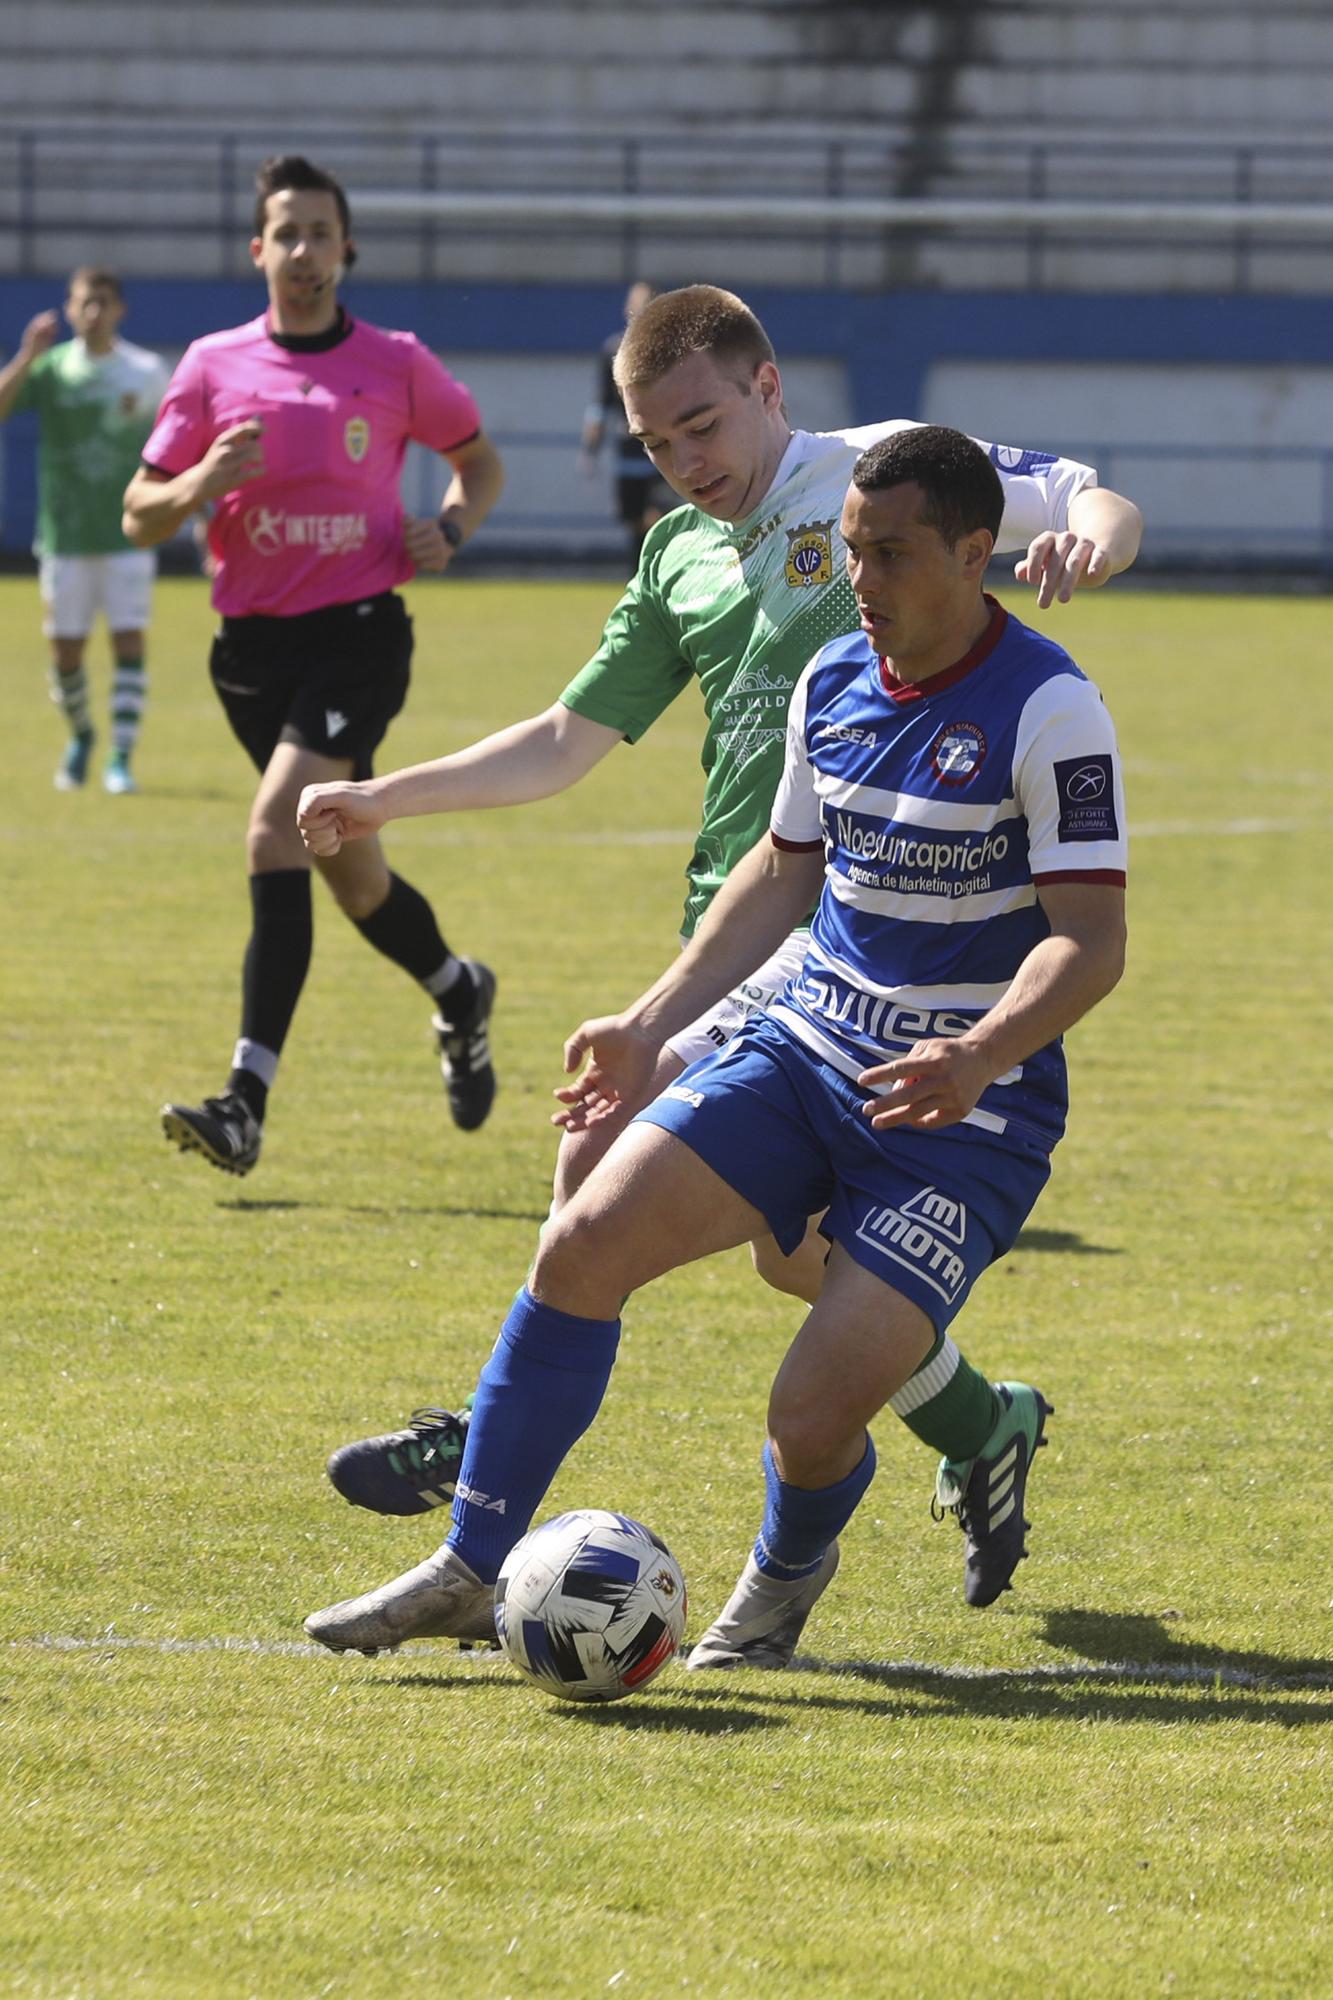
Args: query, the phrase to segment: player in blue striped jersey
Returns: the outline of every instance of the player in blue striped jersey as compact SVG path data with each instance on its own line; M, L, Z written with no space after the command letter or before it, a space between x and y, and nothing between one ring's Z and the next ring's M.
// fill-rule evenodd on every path
M791 1249L819 1210L830 1247L825 1286L778 1372L769 1406L764 1522L733 1597L691 1655L691 1666L783 1665L837 1564L837 1537L869 1484L876 1458L867 1427L886 1403L943 1456L936 1497L966 1528L965 1595L974 1605L994 1601L1024 1553L1026 1477L1050 1407L1028 1384L992 1385L962 1358L948 1330L978 1276L1010 1247L1045 1181L1066 1108L1061 1035L1115 985L1124 962L1124 821L1114 734L1097 692L1062 651L1007 616L982 590L1003 501L987 455L959 433L929 426L882 439L858 459L841 521L861 631L820 650L798 685L770 831L728 876L690 947L625 1014L584 1024L566 1048L569 1067L588 1054L585 1074L563 1093L570 1122L593 1122L639 1094L663 1041L763 959L823 888L804 965L768 1014L686 1071L642 1111L547 1231L480 1383L445 1547L400 1579L307 1620L307 1631L337 1650L484 1631L493 1579L573 1443L597 1412L615 1355L621 1301L662 1272L768 1231Z
M967 1033L1003 999L1018 969L1050 929L1041 893L1064 884L1124 886L1124 810L1113 726L1100 696L1064 651L987 598L988 623L964 659L923 684L898 680L863 632L832 643L816 655L795 691L790 711L787 762L771 818L774 839L824 850L828 877L803 967L771 1011L799 1040L841 1073L855 1079L890 1048ZM987 1085L961 1126L1046 1153L1063 1131L1066 1096L1063 1055L1054 1041Z

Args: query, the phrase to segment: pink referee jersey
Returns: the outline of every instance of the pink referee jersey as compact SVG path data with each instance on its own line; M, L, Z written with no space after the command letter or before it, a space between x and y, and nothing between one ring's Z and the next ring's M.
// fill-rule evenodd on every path
M346 336L327 346L285 346L270 335L265 316L250 323L203 338L189 346L173 376L142 457L148 466L174 477L199 462L220 432L248 420L260 421L265 472L217 500L208 533L216 570L211 601L223 616L292 616L390 590L414 573L403 544L400 473L408 440L445 453L478 435L482 424L474 398L413 335L345 319Z

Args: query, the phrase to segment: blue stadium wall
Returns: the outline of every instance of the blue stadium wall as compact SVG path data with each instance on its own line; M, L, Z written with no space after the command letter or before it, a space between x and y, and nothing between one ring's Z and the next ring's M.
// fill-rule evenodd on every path
M1152 418L1134 426L1135 371L1161 391L1160 368L1251 373L1265 384L1302 375L1317 386L1333 363L1333 316L1326 298L907 292L879 295L752 289L748 296L770 330L780 355L824 358L840 370L847 421L866 422L894 414L935 414L931 373L947 381L950 367L982 363L1003 384L1005 367L1036 372L1023 424L985 423L966 406L957 419L982 434L1033 444L1053 442L1097 461L1106 480L1139 494L1152 480ZM411 327L443 355L495 355L580 363L579 384L591 380L592 357L619 317L623 288L376 284L350 283L346 296L353 312L383 324ZM263 298L256 282L129 280L128 336L146 345L177 351L199 334L253 317ZM1309 568L1333 568L1333 430L1327 437L1286 437L1281 490L1290 493L1293 470L1305 481L1293 506L1300 536L1261 525L1273 513L1268 501L1252 508L1258 555L1268 532L1275 558L1296 549ZM1069 371L1071 364L1111 371L1122 385L1118 436L1070 431L1067 410L1045 430L1036 428L1044 368ZM1252 486L1274 454L1252 443L1246 456L1228 450L1224 424L1204 416L1173 456L1174 475L1199 486ZM21 415L6 426L0 548L11 554L30 544L35 493L35 420ZM28 318L55 302L49 280L12 278L0 282L0 347L10 352ZM548 442L572 453L581 411L566 394ZM1196 549L1209 539L1205 525L1193 537ZM541 539L532 514L527 537ZM504 447L505 427L489 425Z

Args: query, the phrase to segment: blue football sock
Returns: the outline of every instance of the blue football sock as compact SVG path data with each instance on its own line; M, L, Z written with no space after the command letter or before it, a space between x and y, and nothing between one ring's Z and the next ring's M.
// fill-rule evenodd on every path
M611 1373L620 1333L620 1320L597 1321L565 1313L535 1301L525 1286L517 1296L476 1390L452 1511L454 1521L447 1541L483 1582L493 1583L507 1553L527 1531L533 1515L562 1462L598 1412Z
M781 1480L774 1463L770 1443L766 1442L763 1455L767 1493L765 1516L754 1549L755 1564L763 1573L782 1580L794 1580L813 1572L852 1514L874 1476L876 1457L873 1442L867 1433L865 1454L852 1472L834 1486L813 1490L794 1487Z

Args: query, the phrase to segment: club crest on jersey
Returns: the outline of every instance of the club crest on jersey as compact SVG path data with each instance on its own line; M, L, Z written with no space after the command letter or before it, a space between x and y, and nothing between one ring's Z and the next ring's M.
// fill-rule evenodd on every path
M355 463L361 462L367 454L370 443L370 427L367 420L358 416L349 419L345 425L344 436L345 448L350 459Z
M987 746L984 734L979 726L968 721L947 725L937 738L932 750L934 769L939 780L946 785L965 785L976 775L985 759Z
M787 584L795 589L831 583L833 577L832 520L799 526L789 531L785 573Z

